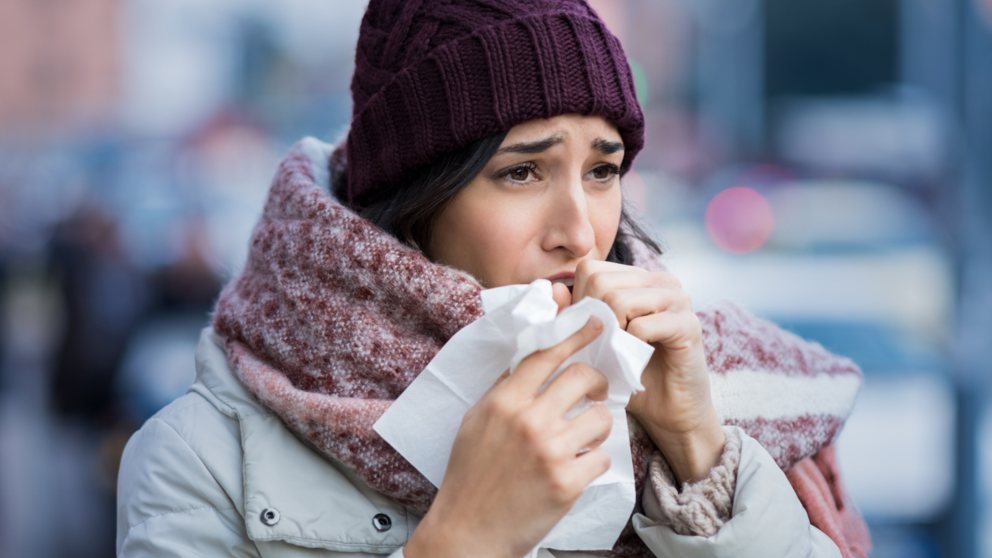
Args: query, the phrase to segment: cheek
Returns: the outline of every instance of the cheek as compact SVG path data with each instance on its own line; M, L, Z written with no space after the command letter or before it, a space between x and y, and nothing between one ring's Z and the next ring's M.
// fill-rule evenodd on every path
M467 249L472 251L480 279L489 286L496 286L515 282L514 278L528 247L535 235L534 226L539 221L533 214L533 209L526 207L511 207L488 204L476 212L476 218L466 224L464 240Z
M493 199L466 197L449 206L436 222L433 236L432 253L437 261L470 273L486 286L493 287L513 282L513 275L532 233L528 228L530 221L526 208L507 209L505 200L498 203Z
M498 260L503 261L505 253L511 253L515 238L519 233L519 228L513 217L503 212L491 210L475 212L471 218L462 223L456 242L462 246L464 251L471 253L481 261Z

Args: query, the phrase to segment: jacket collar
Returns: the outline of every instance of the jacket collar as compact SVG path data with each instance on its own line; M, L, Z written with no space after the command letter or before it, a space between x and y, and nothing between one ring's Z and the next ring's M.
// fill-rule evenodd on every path
M234 418L254 415L265 411L238 379L229 366L224 348L224 339L215 332L210 326L202 330L196 354L196 366L197 382L206 387L206 393L202 393L225 415Z

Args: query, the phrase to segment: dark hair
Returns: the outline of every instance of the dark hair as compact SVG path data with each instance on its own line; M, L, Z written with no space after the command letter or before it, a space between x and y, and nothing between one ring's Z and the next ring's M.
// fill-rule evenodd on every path
M398 189L391 191L388 195L372 200L359 201L356 210L361 216L374 223L406 244L419 249L430 258L428 251L435 218L458 192L472 181L496 152L506 136L504 132L477 141L437 159L434 163L414 174L414 178ZM631 265L633 257L630 241L640 242L650 250L658 254L662 253L661 246L632 218L625 204L622 208L618 234L607 256L607 261Z

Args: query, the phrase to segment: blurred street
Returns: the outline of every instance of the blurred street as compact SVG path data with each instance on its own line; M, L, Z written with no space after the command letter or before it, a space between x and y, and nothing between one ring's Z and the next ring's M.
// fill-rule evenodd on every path
M665 260L699 307L725 298L857 362L865 372L864 389L837 446L846 485L869 522L878 558L992 558L992 0L592 0L626 48L647 122L647 146L624 181L625 197L665 248ZM0 558L106 557L114 554L116 467L125 441L141 423L186 389L194 374L193 350L219 289L239 269L277 162L290 145L307 134L335 142L348 128L354 47L365 0L170 0L86 0L70 3L5 0L0 10L0 243Z

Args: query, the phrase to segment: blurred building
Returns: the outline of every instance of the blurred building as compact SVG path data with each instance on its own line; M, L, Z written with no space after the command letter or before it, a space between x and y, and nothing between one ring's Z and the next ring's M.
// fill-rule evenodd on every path
M114 111L120 88L120 50L118 28L120 5L119 0L87 0L75 2L24 0L6 0L0 4L0 36L4 37L4 46L0 51L0 136L42 136L55 131L67 120L97 120Z

